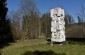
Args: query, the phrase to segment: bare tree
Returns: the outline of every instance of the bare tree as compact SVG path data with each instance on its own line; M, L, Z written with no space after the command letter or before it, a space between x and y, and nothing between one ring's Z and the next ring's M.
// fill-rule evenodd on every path
M74 20L72 16L70 14L66 14L65 16L65 20L66 26L68 26L74 24Z
M22 24L23 36L25 36L21 38L25 39L38 37L39 33L39 28L38 28L40 23L39 22L39 15L38 17L39 13L38 15L38 10L35 3L35 0L21 0L20 7L20 12L22 13L20 13L22 17Z
M30 12L34 12L37 11L36 4L35 5L35 0L21 0L20 7L20 11L22 14L23 15L30 15L32 13Z
M41 30L43 35L47 38L51 36L50 33L51 35L51 29L50 31L51 27L51 21L50 14L48 13L47 13L43 14L43 16L41 18L41 25L42 23Z
M19 13L15 11L11 11L13 12L9 12L11 13L10 18L13 20L11 20L12 32L14 36L15 41L16 39L20 39L20 20Z
M83 6L81 6L79 13L78 13L80 18L81 18L83 24L85 21L85 7Z
M83 33L82 33L84 38L85 34L85 7L83 6L82 5L78 14L79 18L80 17L82 25L81 23L82 26L82 29Z

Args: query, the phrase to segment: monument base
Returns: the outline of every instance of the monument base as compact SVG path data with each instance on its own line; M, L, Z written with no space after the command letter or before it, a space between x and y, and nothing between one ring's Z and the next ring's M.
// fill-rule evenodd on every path
M64 42L66 40L64 39L55 39L51 38L51 41L54 42Z

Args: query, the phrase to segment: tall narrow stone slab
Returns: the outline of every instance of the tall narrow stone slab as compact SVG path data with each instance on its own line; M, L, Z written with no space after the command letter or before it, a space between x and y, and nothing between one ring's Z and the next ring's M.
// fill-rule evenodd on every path
M59 7L56 8L52 9L51 10L51 19L52 17L51 22L51 29L52 35L51 33L52 36L51 41L54 42L61 42L65 41L65 23L64 18L65 16L64 9L63 9Z

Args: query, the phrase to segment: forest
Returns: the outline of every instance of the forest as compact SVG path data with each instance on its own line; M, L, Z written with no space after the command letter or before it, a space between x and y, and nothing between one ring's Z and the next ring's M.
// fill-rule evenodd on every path
M29 1L27 0L23 1L25 0L21 0L19 9L15 11L11 11L7 16L7 11L8 13L9 8L6 7L6 0L1 0L0 3L0 42L7 42L19 40L27 40L31 39L46 38L51 38L51 21L50 12L49 12L42 14L40 13L36 6L36 4L34 0L29 0ZM85 10L84 6L82 6L78 14L77 18L78 22L75 22L74 17L68 13L65 13L65 19L64 17L65 21L65 26L66 38L85 38Z
M35 0L22 0L20 1L20 5L18 9L15 11L10 11L9 13L9 9L11 9L7 7L7 0L0 0L0 55L85 55L85 27L85 7L83 6L82 5L79 12L78 10L78 15L75 17L77 17L77 21L76 23L75 19L70 13L66 12L65 15L65 19L64 17L65 23L65 32L66 38L67 40L65 41L71 40L71 42L65 43L61 46L56 44L54 46L50 46L50 45L47 40L47 39L51 39L51 21L50 12L47 12L43 14L42 15L36 5ZM73 40L79 42L72 42Z

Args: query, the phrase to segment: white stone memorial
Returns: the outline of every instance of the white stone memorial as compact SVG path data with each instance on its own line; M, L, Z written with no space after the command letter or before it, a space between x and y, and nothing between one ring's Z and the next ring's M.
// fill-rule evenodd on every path
M51 33L52 36L51 41L54 42L61 42L65 41L65 23L64 19L65 15L64 13L64 9L63 9L59 7L57 8L51 9L51 19L52 17L51 24L51 29L52 35Z

